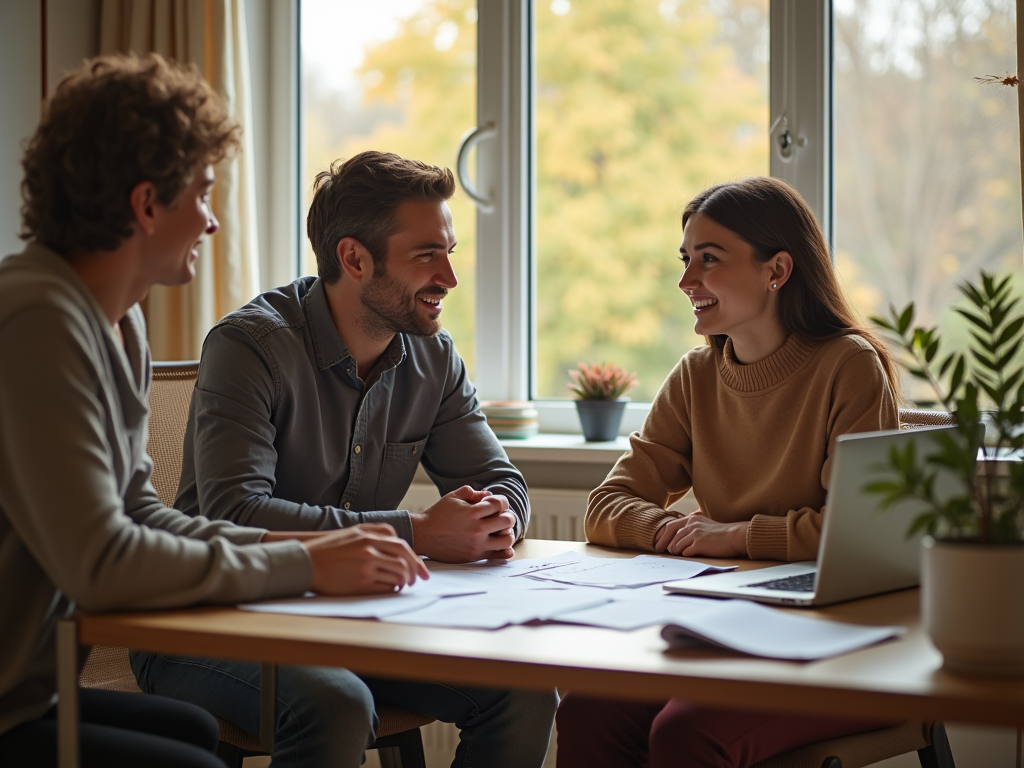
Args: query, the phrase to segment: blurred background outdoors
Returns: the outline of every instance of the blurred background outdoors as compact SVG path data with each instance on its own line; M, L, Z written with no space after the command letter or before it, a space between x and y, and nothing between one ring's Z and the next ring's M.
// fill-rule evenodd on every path
M536 254L535 397L566 397L567 370L581 360L612 361L637 371L641 383L632 399L649 400L680 355L703 340L692 333L693 312L677 289L680 210L695 193L716 182L769 173L768 0L537 0L535 7ZM965 333L948 308L957 298L956 284L984 269L1016 273L1024 289L1016 94L1007 86L979 84L973 77L1014 72L1014 0L835 0L835 135L836 267L862 316L915 300L921 321L941 324L953 344ZM453 168L459 138L476 123L476 8L474 0L302 0L302 50L305 146L303 185L305 196L317 171L367 148L386 150ZM461 284L447 300L443 320L472 372L474 361L475 211L461 190L451 202L459 244L453 262ZM315 274L315 261L307 245L303 271Z

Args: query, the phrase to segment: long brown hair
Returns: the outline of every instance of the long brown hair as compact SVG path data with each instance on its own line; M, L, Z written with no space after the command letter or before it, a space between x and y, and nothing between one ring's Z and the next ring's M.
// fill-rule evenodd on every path
M751 246L758 261L766 262L780 251L787 251L793 258L793 271L779 293L780 320L785 331L807 341L821 341L846 335L859 335L875 349L890 386L898 397L901 389L899 375L890 353L881 340L857 321L837 281L826 242L812 211L796 190L782 180L766 177L752 177L740 181L715 185L696 196L687 204L682 215L683 229L691 217L699 213L730 230ZM708 342L721 350L725 343L727 336L710 336Z

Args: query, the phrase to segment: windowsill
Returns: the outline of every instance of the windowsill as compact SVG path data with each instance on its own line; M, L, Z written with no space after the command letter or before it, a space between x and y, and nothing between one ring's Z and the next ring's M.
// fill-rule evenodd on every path
M502 439L499 441L514 464L522 461L537 462L567 462L587 464L598 464L610 466L629 448L628 438L619 436L615 441L601 442L586 442L581 434L542 433L533 437L524 439Z
M505 439L499 440L510 460L522 473L529 487L589 491L601 484L613 465L628 448L628 438L619 436L615 441L587 443L580 434L554 433L547 432L525 439ZM420 464L414 482L427 484L431 481Z

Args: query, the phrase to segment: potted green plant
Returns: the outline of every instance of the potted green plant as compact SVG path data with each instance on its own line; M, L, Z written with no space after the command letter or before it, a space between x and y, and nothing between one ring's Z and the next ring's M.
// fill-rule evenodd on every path
M872 322L895 340L903 353L903 363L911 376L929 383L942 407L956 415L957 431L935 435L935 452L917 456L912 443L887 455L887 477L867 484L867 490L881 495L883 509L906 499L918 499L924 510L915 518L907 535L923 531L922 584L922 615L926 628L950 671L978 675L1024 675L1024 514L1024 463L1013 458L1024 445L1024 366L1020 362L1024 333L1024 320L1008 276L1000 279L982 272L977 283L968 282L958 287L968 302L954 310L968 321L970 338L966 350L941 354L938 329L915 326L913 302L900 312L892 308L888 318L872 317ZM953 472L962 483L963 493L944 499L934 492L938 472Z
M628 397L623 397L624 393L637 384L636 374L611 363L586 363L580 362L576 369L568 372L572 380L567 386L574 396L584 436L588 442L614 440L617 436Z

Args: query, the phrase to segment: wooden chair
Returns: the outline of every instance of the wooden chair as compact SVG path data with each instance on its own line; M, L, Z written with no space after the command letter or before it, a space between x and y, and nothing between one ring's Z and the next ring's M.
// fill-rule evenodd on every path
M753 768L862 768L889 758L916 751L922 768L956 768L944 728L941 723L923 723L919 721L909 721L901 725L823 742L792 750L757 763Z
M148 451L154 463L152 483L161 501L170 507L175 498L181 471L183 444L190 402L198 371L198 361L153 364L153 377L149 395L150 414ZM401 708L381 706L377 708L379 723L374 744L369 748L378 750L383 768L426 768L420 728L434 720ZM129 664L128 649L105 646L94 646L79 677L80 686L142 694ZM231 768L240 768L243 758L252 755L265 755L257 737L218 717L221 742L218 753Z

